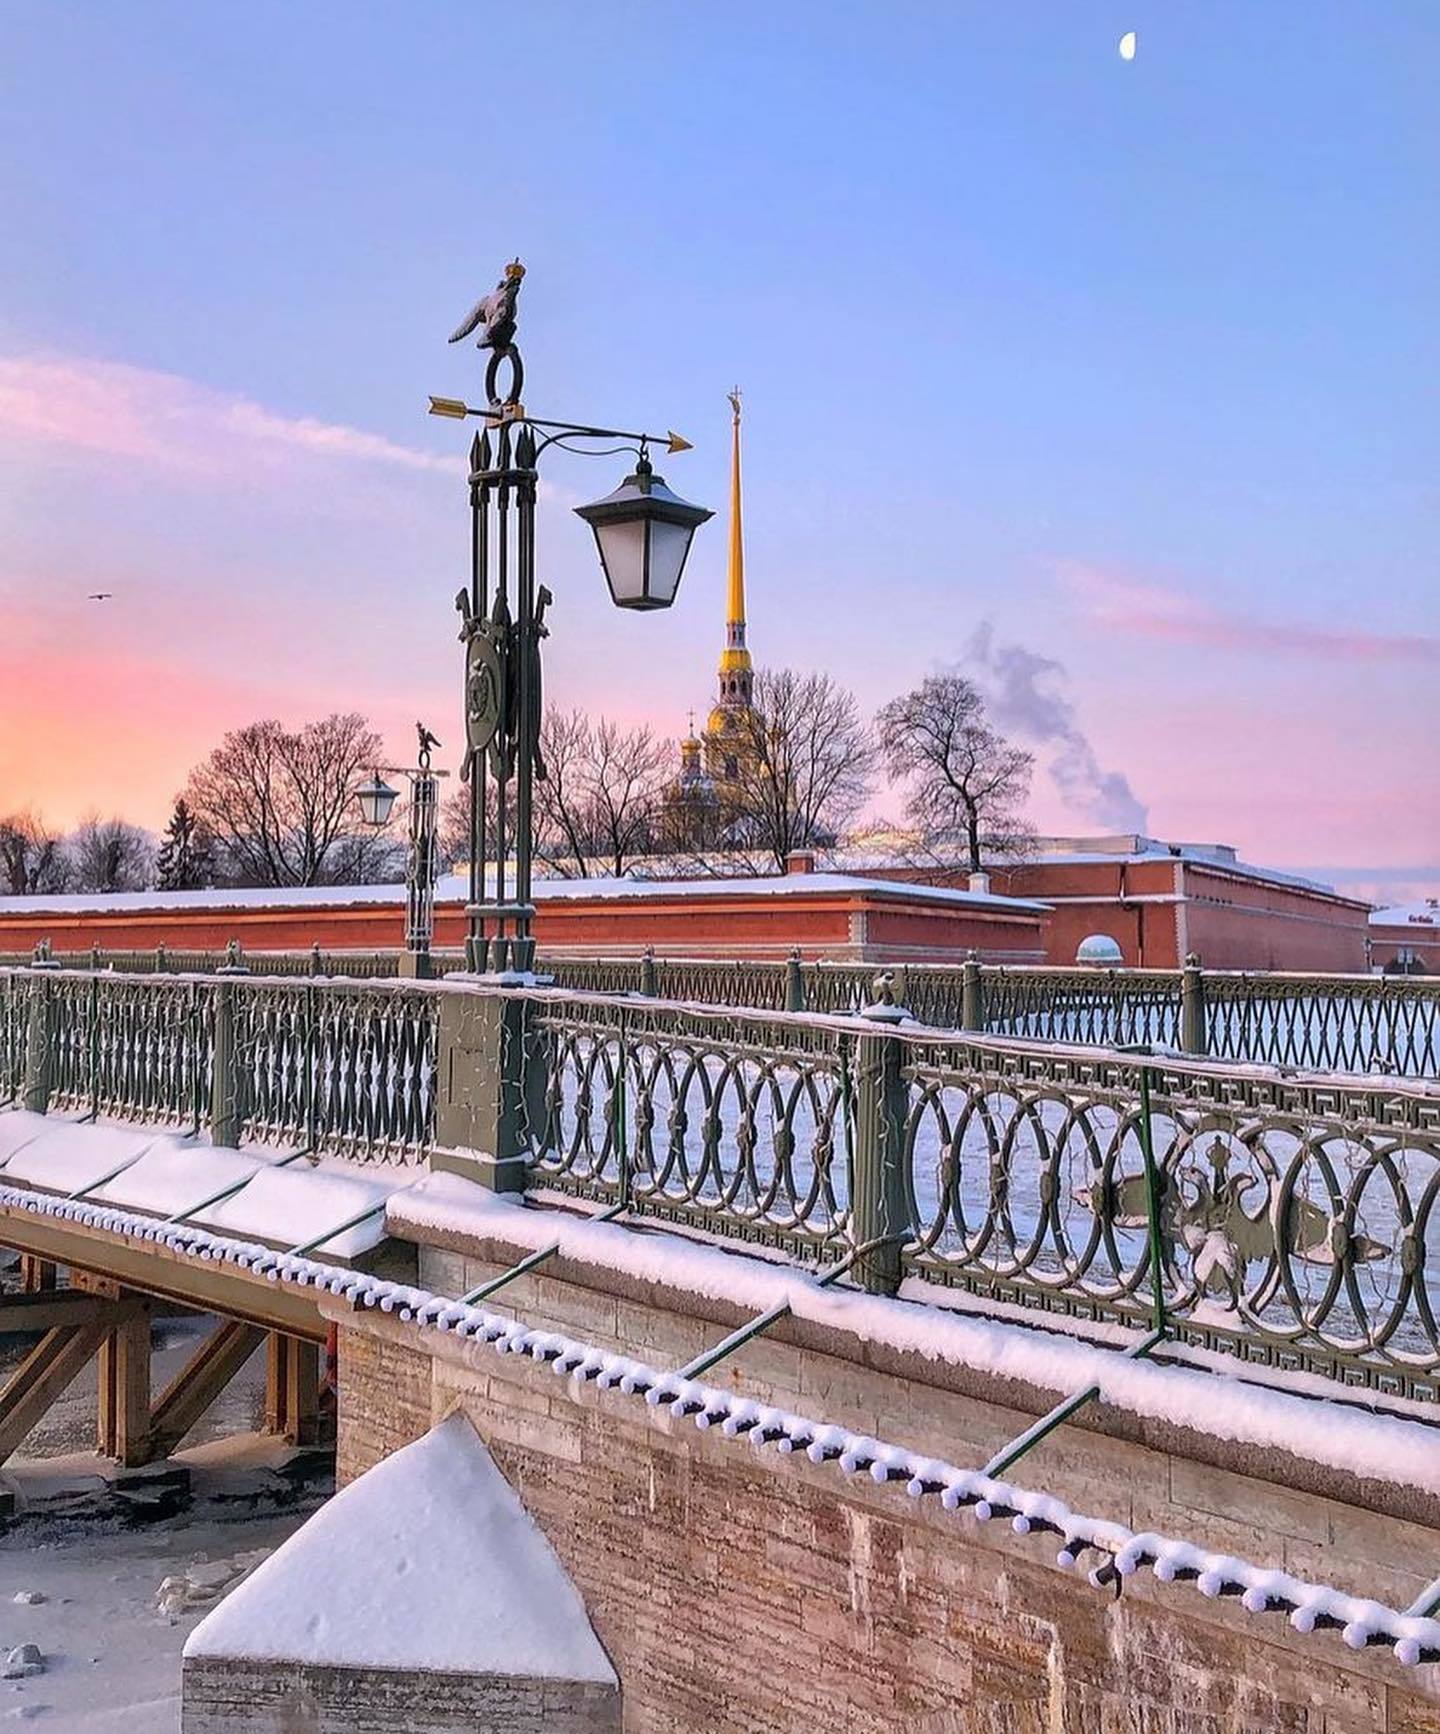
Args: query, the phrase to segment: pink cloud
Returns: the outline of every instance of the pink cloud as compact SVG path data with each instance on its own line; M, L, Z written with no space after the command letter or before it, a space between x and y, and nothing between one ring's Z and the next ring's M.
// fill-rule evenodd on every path
M105 454L203 475L245 468L270 467L298 451L322 460L357 461L452 475L465 473L463 459L401 445L377 434L342 424L281 414L240 395L225 393L182 377L119 363L83 358L23 355L0 357L0 443Z
M1067 562L1057 567L1062 582L1093 623L1127 634L1229 650L1280 652L1294 655L1355 662L1440 660L1440 638L1423 635L1385 634L1355 629L1322 627L1299 621L1266 620L1240 613L1226 613L1183 593L1086 565Z

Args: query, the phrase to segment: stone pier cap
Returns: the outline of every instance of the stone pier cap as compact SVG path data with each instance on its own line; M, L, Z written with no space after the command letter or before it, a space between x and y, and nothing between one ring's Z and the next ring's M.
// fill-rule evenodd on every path
M618 1729L619 1682L576 1588L466 1417L458 1411L348 1485L222 1601L192 1632L184 1648L184 1727L261 1734L303 1726L352 1726L326 1720L347 1706L352 1717L384 1705L379 1726L419 1730L469 1726L503 1729Z

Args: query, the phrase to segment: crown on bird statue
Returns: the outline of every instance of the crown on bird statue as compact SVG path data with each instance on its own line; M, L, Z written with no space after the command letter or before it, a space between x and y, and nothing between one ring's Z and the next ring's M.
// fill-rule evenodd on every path
M519 282L525 274L526 268L518 257L505 266L505 276L508 281Z

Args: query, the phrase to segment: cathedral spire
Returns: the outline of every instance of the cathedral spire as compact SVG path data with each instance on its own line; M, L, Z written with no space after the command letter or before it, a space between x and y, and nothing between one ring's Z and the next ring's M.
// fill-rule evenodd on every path
M746 641L740 433L741 413L741 391L736 387L729 395L732 412L732 451L729 556L726 639L719 667L721 704L748 704L751 696L752 664Z

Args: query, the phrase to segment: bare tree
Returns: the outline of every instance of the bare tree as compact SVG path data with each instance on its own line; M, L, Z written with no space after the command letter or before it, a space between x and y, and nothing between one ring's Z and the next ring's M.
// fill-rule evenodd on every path
M619 878L630 859L654 848L659 813L666 790L676 777L671 743L656 738L648 726L626 731L610 719L601 719L594 730L590 774L596 855L604 855L610 873Z
M459 864L468 861L472 850L470 826L470 790L465 784L457 783L442 797L437 831L438 863L442 871L451 871Z
M149 884L155 861L155 847L151 835L142 828L117 817L102 820L93 813L84 818L65 843L71 866L71 884L78 891L106 893L141 890Z
M985 857L1005 859L1024 854L1030 831L1019 810L1028 796L1034 757L1008 744L988 723L982 696L972 682L958 674L927 677L920 686L885 705L877 715L877 732L887 774L906 783L906 812L932 857L959 847L961 858L971 871L981 871Z
M9 894L18 896L59 892L66 888L69 878L69 862L59 837L30 809L0 818L0 883Z
M540 725L540 748L547 775L533 787L537 855L562 876L585 878L591 873L594 833L590 801L594 730L588 716L578 709L566 712L546 709Z
M756 671L751 709L738 715L735 725L735 777L725 779L720 791L731 844L759 853L767 864L782 869L791 850L831 843L864 804L872 785L876 750L851 694L825 674L782 669Z
M541 747L547 775L535 784L537 855L565 876L587 877L602 868L618 877L635 856L653 847L665 794L675 775L670 744L656 738L648 726L628 731L606 717L593 722L582 711L548 711L541 722Z
M292 731L270 718L231 732L189 778L184 795L196 818L211 830L224 851L231 876L241 883L267 886L333 884L341 876L363 870L357 859L365 854L354 795L359 783L381 758L381 741L364 717L355 713L335 714Z

